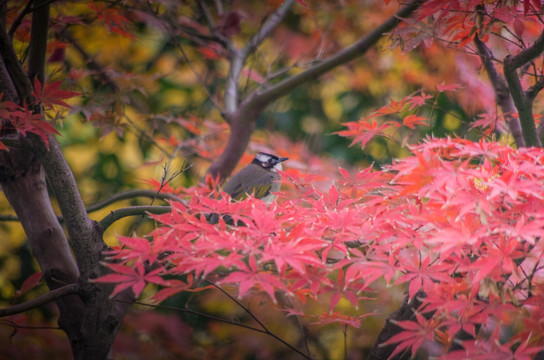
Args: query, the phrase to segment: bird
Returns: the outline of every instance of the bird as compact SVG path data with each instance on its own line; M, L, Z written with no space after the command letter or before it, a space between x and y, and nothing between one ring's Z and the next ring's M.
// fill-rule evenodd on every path
M280 157L259 151L255 156L251 163L232 176L222 188L223 192L229 194L232 200L237 201L243 200L249 195L253 195L257 198L268 203L274 201L276 197L275 192L279 191L281 185L279 181L281 177L278 171L282 170L282 162L289 159L286 157ZM219 220L219 214L215 213L205 215L209 224L216 224ZM227 214L221 215L227 224L233 224L233 219Z
M279 191L281 185L279 181L281 177L278 172L282 170L282 162L289 159L286 157L281 157L259 151L255 156L251 163L246 166L237 173L232 176L222 189L225 193L229 194L233 200L242 200L249 195L253 195L257 198L268 203L275 200L275 192Z

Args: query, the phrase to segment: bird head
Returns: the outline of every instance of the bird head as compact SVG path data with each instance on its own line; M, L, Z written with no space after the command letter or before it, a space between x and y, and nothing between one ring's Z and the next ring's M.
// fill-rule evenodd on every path
M287 160L289 158L285 157L280 158L274 155L262 152L258 152L252 162L253 163L260 166L265 169L273 171L282 170L282 162Z

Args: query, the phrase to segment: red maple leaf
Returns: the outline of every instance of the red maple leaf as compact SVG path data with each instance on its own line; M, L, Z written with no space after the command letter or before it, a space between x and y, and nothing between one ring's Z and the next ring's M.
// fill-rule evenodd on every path
M373 112L368 116L362 119L363 120L367 120L376 117L388 115L396 114L404 110L404 108L409 97L409 96L397 101L391 100L390 104L384 106Z
M47 148L49 148L49 143L48 134L55 134L60 135L60 133L55 129L53 125L43 119L43 115L32 111L28 107L25 102L24 107L19 107L19 110L11 111L9 119L10 123L14 126L16 130L25 136L30 132L39 135L43 140Z
M24 281L20 289L16 291L15 296L19 297L25 294L30 290L37 286L38 286L41 281L42 277L42 272L38 272L31 275Z
M32 93L35 98L45 107L52 109L54 104L62 106L71 109L73 108L63 100L80 95L80 93L72 91L64 90L60 89L61 81L59 81L47 84L42 89L42 84L37 77L34 82L34 90Z
M425 105L428 102L426 101L433 98L433 96L431 95L427 95L421 91L421 95L417 95L411 96L406 100L410 105L410 110L412 110L417 107Z
M198 49L206 59L214 60L222 58L225 55L222 55L222 49L216 44L213 43L206 46L202 46L198 47Z
M9 118L11 112L20 108L21 107L17 104L13 102L9 101L2 101L4 93L0 93L0 119L2 119Z
M127 30L127 25L131 22L122 14L120 9L109 7L102 3L94 3L87 6L94 11L99 19L101 19L106 25L109 31L117 33L129 38L133 39L134 35L130 34Z
M414 356L425 340L432 341L434 337L434 333L438 325L435 321L426 319L419 313L415 313L416 317L416 321L408 320L395 322L395 324L405 330L393 336L383 343L383 345L392 344L397 344L394 351L391 354L389 358L393 358L397 354L408 349L410 349L412 356Z
M341 136L350 137L354 137L354 139L350 145L351 146L359 142L360 142L363 149L369 141L376 136L383 135L384 131L393 125L389 122L385 122L379 125L376 120L372 120L372 124L362 120L358 122L350 122L343 124L349 129L336 132L334 133Z
M170 285L167 281L158 275L164 270L160 267L147 273L142 262L135 262L135 265L131 266L120 264L109 263L104 264L111 269L114 273L105 275L94 280L96 282L117 283L110 297L113 297L125 290L131 288L135 297L138 297L143 290L148 281L149 282L161 285Z
M415 264L409 262L405 262L402 267L404 267L406 273L397 280L396 284L410 281L409 290L409 298L412 299L420 289L422 289L427 292L432 289L434 281L449 282L451 279L447 272L451 269L451 265L447 264L435 264L431 263L430 256L426 256L420 263L418 259Z
M442 82L442 83L436 85L438 91L441 92L450 91L454 92L462 88L463 87L457 84L446 84Z
M308 266L320 267L325 266L316 254L317 251L325 247L327 243L323 240L307 238L291 238L282 231L281 239L276 241L270 242L263 252L263 261L274 261L281 275L285 272L287 265L291 267L296 272L303 275L305 274Z
M403 125L409 127L410 129L414 129L415 125L422 125L429 126L428 121L428 119L424 117L415 115L407 115L403 120Z
M270 297L271 299L275 301L275 291L279 289L285 289L279 278L270 272L259 270L255 257L251 256L249 258L249 266L242 270L233 272L220 282L223 283L234 283L238 285L238 297L244 297L250 289L255 287L266 292Z

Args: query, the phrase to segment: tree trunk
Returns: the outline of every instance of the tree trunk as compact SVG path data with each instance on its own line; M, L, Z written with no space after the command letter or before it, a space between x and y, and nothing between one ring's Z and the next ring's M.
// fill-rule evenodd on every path
M25 137L8 127L3 128L0 135L10 140L10 151L0 151L0 184L8 200L14 209L26 233L33 254L40 265L47 283L51 289L78 282L82 288L78 295L69 295L56 300L60 312L59 325L67 334L71 342L74 359L107 359L110 355L116 332L132 297L130 292L122 293L125 303L119 303L109 297L113 288L113 284L95 284L89 281L104 274L104 268L99 264L103 259L102 251L106 248L99 225L88 217L72 173L55 138L49 138L49 149L38 135L30 134ZM10 38L6 32L5 13L5 4L0 4L0 92L5 100L21 104L33 104L31 78L43 79L49 13L47 1L42 1L33 12L28 75L24 70L16 55ZM51 189L59 204L71 242L72 249L52 207L45 180L46 174ZM40 109L33 109L37 114Z
M12 149L8 151L0 151L0 183L7 198L19 218L27 236L30 247L39 264L48 287L52 289L78 282L79 272L63 231L52 208L45 181L43 169L32 154L25 150L19 149ZM59 325L67 334L71 341L75 340L80 329L83 304L77 295L71 295L56 300L60 310Z

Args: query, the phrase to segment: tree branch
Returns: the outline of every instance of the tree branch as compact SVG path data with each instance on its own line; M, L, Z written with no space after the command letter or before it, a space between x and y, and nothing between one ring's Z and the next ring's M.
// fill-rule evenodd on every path
M40 0L36 2L36 6L32 15L32 28L29 49L28 77L32 85L34 83L34 79L37 77L42 84L44 83L44 77L47 46L47 39L49 24L49 12L50 8L48 0Z
M215 5L216 9L218 15L222 15L223 13L223 6L221 0L214 0Z
M77 294L80 290L80 286L77 282L72 284L66 285L52 290L47 293L29 301L19 304L7 307L0 309L0 317L8 316L28 311L38 307L47 303L58 299L64 296L72 294Z
M131 190L120 193L116 194L112 196L97 203L91 205L86 208L87 213L93 212L101 209L115 202L124 200L131 199L138 197L145 197L154 199L167 200L172 200L184 203L186 201L173 194L167 193L158 193L152 190ZM0 214L0 221L12 221L16 222L21 220L17 216L5 214L4 215ZM60 223L64 222L63 216L58 216L57 218Z
M238 87L239 77L248 56L258 48L262 42L277 26L283 19L294 2L294 0L286 0L267 20L253 37L246 44L241 50L236 49L234 45L231 41L227 42L231 59L231 63L227 79L224 100L224 105L226 114L234 113L237 109L238 105Z
M87 207L87 212L91 212L96 211L105 207L115 202L138 197L145 197L155 199L155 198L163 200L172 200L184 203L184 200L173 194L167 193L159 193L153 190L128 190L130 191L121 192L101 201L91 205Z
M18 102L19 99L16 88L13 82L8 69L2 55L0 55L0 89L2 89L3 96L3 100L6 101ZM21 145L18 141L12 138L5 139L6 136L11 136L11 134L6 134L5 128L0 133L2 137L1 141L7 146L14 145ZM8 141L14 142L16 144L9 144ZM0 29L1 34L5 32ZM0 121L4 121L2 118ZM0 47L2 47L1 43Z
M525 92L530 101L533 102L536 97L543 88L544 90L544 76L541 76L539 80ZM542 143L544 143L544 121L540 121L540 122L537 129L537 135Z
M288 0L283 2L283 3L277 10L273 12L259 29L257 33L253 36L251 40L246 44L242 50L242 52L246 57L255 51L270 34L279 24L285 17L290 7L294 4L294 0Z
M206 84L204 79L190 60L188 56L180 42L176 40L176 45L182 55L183 58L189 67L191 71L202 87L208 96L209 99L213 106L217 109L220 114L224 114L224 111L215 100L212 93Z
M539 80L535 82L535 84L529 88L526 92L527 97L532 101L533 101L541 90L544 89L544 76L541 76Z
M216 26L212 16L203 0L198 0L197 3L205 17L211 31L213 32Z
M15 32L21 23L24 17L25 16L29 13L30 13L33 0L28 0L28 2L25 7L17 17L16 17L11 26L8 33L10 38L13 38Z
M171 206L133 206L119 209L112 211L105 217L99 221L99 225L102 233L110 226L115 222L122 218L130 216L134 216L143 215L147 213L156 214L163 214L171 211Z
M397 26L401 19L409 16L424 2L421 0L413 0L371 32L349 47L342 50L329 58L322 61L311 67L305 71L282 81L262 91L256 93L248 98L247 106L257 103L262 104L267 104L287 94L296 87L304 83L315 79L326 73L336 67L351 61L361 56L381 39L383 34L389 32Z
M0 183L7 198L21 222L27 236L33 254L41 267L46 283L51 290L77 282L80 274L64 232L57 219L52 207L45 180L44 170L28 146L22 146L33 141L17 133L14 137L22 147L11 147L9 152L0 151ZM0 72L0 92L4 93L6 99L19 103L31 104L33 100L31 83L18 60L10 38L5 31L5 27L3 23L0 35L0 54L3 66ZM48 1L40 1L40 9L33 14L31 33L31 52L34 59L29 59L29 68L36 74L44 75L45 51L47 41ZM82 322L83 304L78 296L58 298L57 302L60 312L58 323L72 341L76 341L80 331ZM34 141L42 146L42 151L46 151L42 139L36 135Z
M256 91L249 95L238 108L236 96L238 75L243 65L240 61L242 55L237 53L230 70L225 97L225 107L231 112L228 113L231 127L227 144L220 156L210 165L207 173L214 178L219 177L222 181L231 173L242 156L248 144L256 122L263 109L273 101L285 95L299 85L313 80L338 66L346 63L362 55L379 41L382 35L396 27L402 18L410 16L423 2L422 0L413 0L370 33L351 46L339 52L335 55L315 65L303 72L286 79L262 91ZM257 43L250 43L243 49L249 49ZM267 27L265 33L269 33L272 29ZM262 31L258 40L262 41Z
M163 305L159 305L149 304L137 301L132 301L131 303L143 306L161 309L164 309L201 316L208 319L227 324L247 329L266 335L270 336L306 359L312 359L310 355L305 354L293 345L289 344L288 342L271 331L246 307L237 300L218 287L216 287L220 290L251 316L258 324L261 328L255 327L231 320L200 312L187 308L182 308Z
M59 144L54 137L49 136L49 150L37 135L29 134L25 140L26 145L31 149L43 167L49 180L50 187L57 199L71 241L72 247L80 272L81 296L84 300L85 309L82 313L82 326L76 334L77 338L72 343L72 350L76 359L106 358L114 339L114 335L120 324L126 309L109 297L113 288L112 284L92 284L90 280L98 277L106 272L105 268L101 266L104 251L107 247L103 240L100 226L88 216L82 200L73 174L65 159Z
M48 6L58 0L49 0L43 1L39 4L33 7L31 6L34 2L34 0L29 0L26 6L25 7L13 22L11 27L10 28L8 33L11 39L12 38L13 38L15 32L25 16L30 13L39 9L44 6Z
M80 54L88 69L95 71L95 74L93 75L100 79L102 83L110 88L112 92L116 93L120 92L120 89L116 82L109 76L106 69L101 65L90 55L87 52L69 33L65 31L61 35L62 39L70 43L74 48Z
M0 222L19 222L20 220L17 216L13 215L9 215L5 214L6 215L0 215Z
M518 111L523 136L527 146L541 146L540 140L537 134L532 108L532 100L523 89L519 77L517 73L517 69L530 62L538 56L544 51L544 31L539 37L532 46L523 50L515 56L510 55L505 58L503 67L506 80L514 103Z
M512 100L506 81L497 71L493 62L494 57L489 48L479 38L477 34L474 39L480 58L485 68L495 93L495 99L500 108L507 123L518 148L525 146L525 142L523 136L520 123L518 118L514 116L517 111Z
M57 198L60 209L69 234L71 239L73 249L83 278L88 278L91 273L99 274L99 264L101 251L105 249L105 245L102 240L101 233L96 226L95 222L89 218L80 194L73 174L63 155L61 148L55 138L49 136L49 149L47 149L41 140L35 138L38 136L32 136L34 141L28 141L29 145L45 170L48 178L51 189Z
M0 31L0 54L10 79L9 85L13 86L18 97L17 102L21 103L25 100L29 105L33 99L31 95L32 91L32 86L19 61L14 51L12 42L5 31ZM0 83L2 85L7 85L3 83ZM9 91L13 89L5 89Z
M242 156L249 143L251 135L254 130L258 116L261 113L262 109L247 109L244 111L238 111L232 118L230 133L227 142L227 144L220 155L210 166L206 172L214 179L219 178L221 181L227 178L234 169L236 165Z
M194 315L201 316L208 319L227 324L240 327L258 332L264 334L266 334L265 330L255 327L248 325L243 324L232 320L222 318L212 315L204 313L187 308L171 307L173 306L150 304L138 301L130 301L128 303L142 306L179 312L184 313L188 313ZM116 300L123 303L126 301L120 300Z

